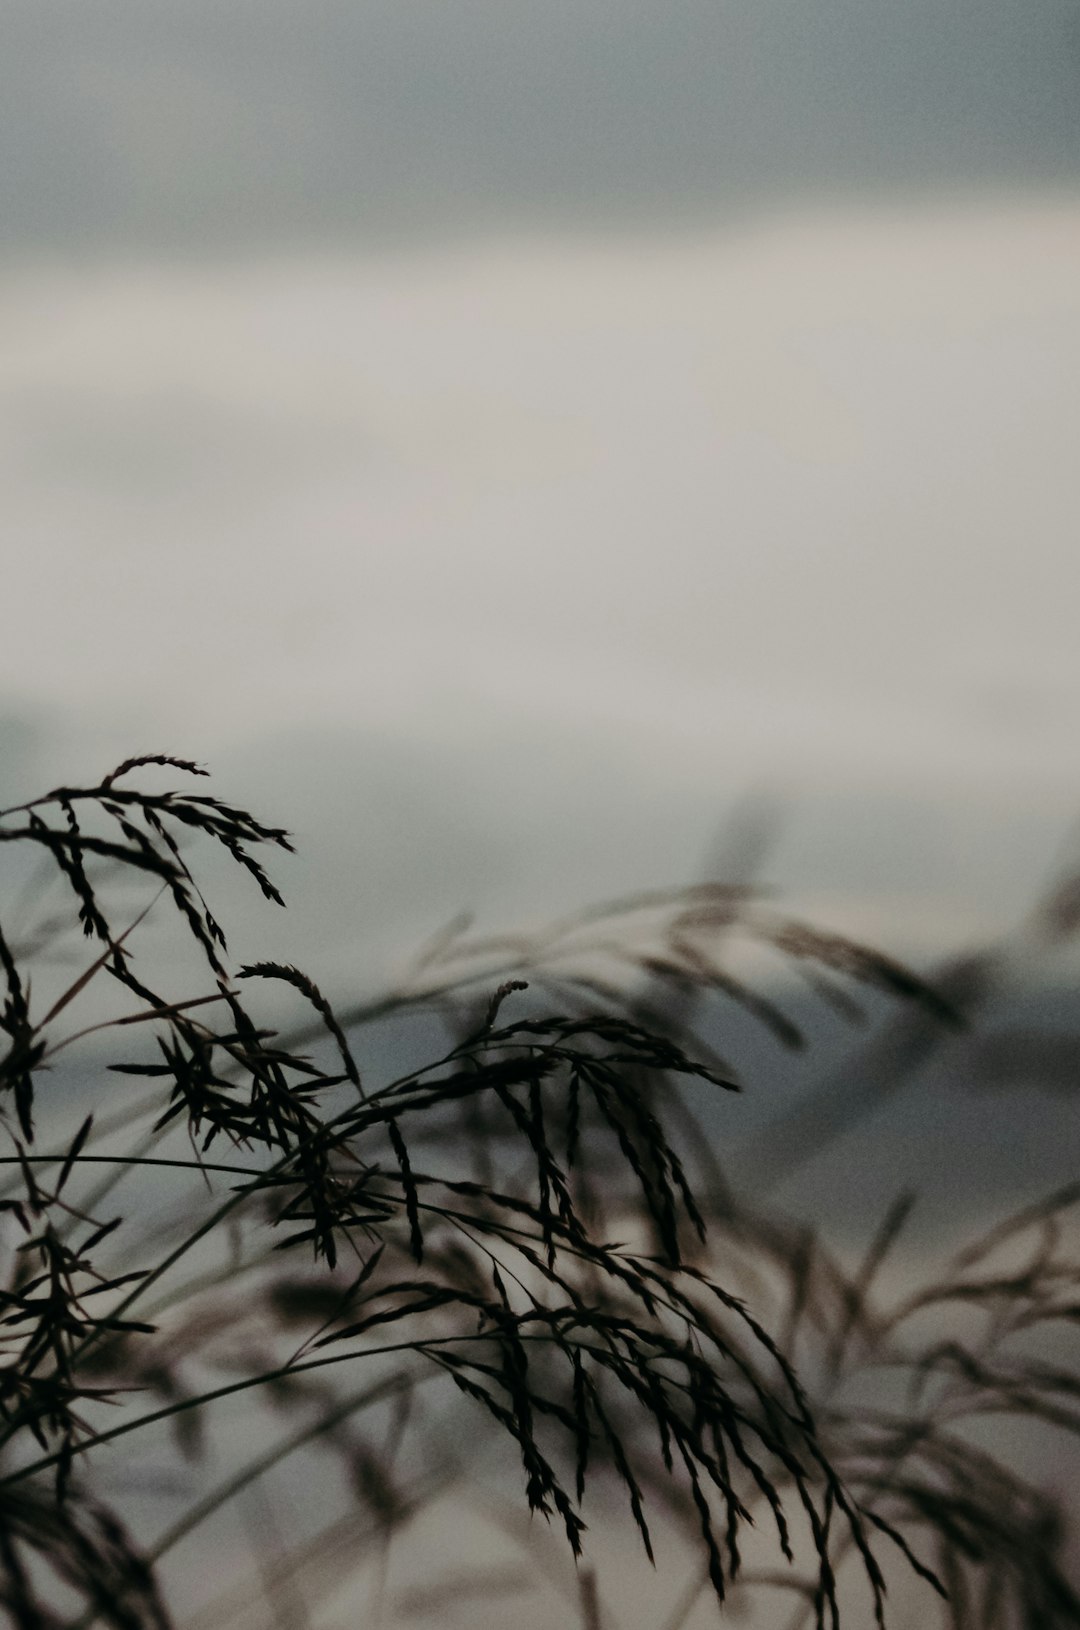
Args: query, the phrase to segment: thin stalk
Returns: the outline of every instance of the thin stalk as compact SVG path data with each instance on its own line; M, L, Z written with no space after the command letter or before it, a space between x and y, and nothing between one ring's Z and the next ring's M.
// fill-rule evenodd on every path
M415 1339L410 1341L358 1349L284 1365L171 1404L84 1439L74 1450L77 1456L150 1425L233 1395L302 1373L360 1359L409 1352L424 1355L427 1349L457 1343L492 1342L491 1331ZM62 1458L59 1452L43 1456L0 1479L0 1488L6 1488L55 1466ZM540 1341L545 1338L522 1335L519 1340Z
M212 1172L253 1178L261 1174L252 1168L200 1161L126 1155L91 1155L79 1154L72 1165L102 1165L132 1167L161 1167L200 1172ZM64 1153L44 1155L0 1156L0 1165L47 1165L62 1164L67 1157Z

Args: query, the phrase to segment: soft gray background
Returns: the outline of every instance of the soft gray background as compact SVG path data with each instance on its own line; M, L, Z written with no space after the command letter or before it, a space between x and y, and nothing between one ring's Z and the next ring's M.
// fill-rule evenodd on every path
M145 3L36 0L0 6L0 427L6 591L0 682L9 720L0 777L19 789L99 771L111 754L162 748L209 759L219 786L295 826L305 858L290 874L290 946L335 983L377 978L382 958L464 903L503 920L563 907L584 894L694 875L727 812L758 793L785 809L771 870L809 909L918 953L1012 921L1064 841L1080 799L1073 747L1080 674L1075 649L1080 224L1077 11L1074 3L625 3Z

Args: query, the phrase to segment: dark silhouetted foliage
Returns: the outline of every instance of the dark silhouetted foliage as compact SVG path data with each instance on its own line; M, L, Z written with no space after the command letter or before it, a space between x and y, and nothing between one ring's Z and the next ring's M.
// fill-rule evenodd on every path
M1061 1510L965 1431L971 1421L1009 1413L1071 1434L1080 1422L1080 1373L1041 1354L1041 1331L1078 1320L1080 1272L1066 1223L1080 1190L1058 1194L961 1253L941 1281L891 1301L877 1291L882 1265L907 1219L907 1197L890 1208L860 1267L846 1273L806 1229L734 1197L682 1091L729 1092L733 1074L698 1032L703 1003L732 1002L789 1048L803 1037L780 1000L731 973L725 946L745 935L808 975L820 997L850 1017L857 987L894 1004L917 1052L954 1031L969 991L958 978L928 984L887 958L768 910L746 890L711 884L600 907L528 940L471 938L460 924L427 949L399 991L338 1014L307 973L267 960L230 971L226 938L188 864L192 839L218 844L277 903L260 852L289 846L287 835L208 795L137 790L132 777L197 765L154 754L126 762L94 788L62 788L0 816L0 842L38 851L67 889L69 909L23 939L3 925L0 1113L10 1177L1 1194L5 1268L0 1297L0 1598L12 1626L155 1630L171 1622L157 1568L175 1544L290 1462L340 1489L333 1512L265 1557L264 1591L299 1590L308 1605L453 1486L463 1466L429 1434L432 1412L468 1411L470 1442L501 1437L527 1507L587 1553L586 1488L618 1486L647 1556L655 1555L654 1511L698 1545L703 1570L670 1625L682 1624L704 1589L719 1601L785 1589L810 1625L884 1623L886 1583L899 1565L955 1630L1080 1625L1080 1606L1063 1566ZM122 1489L111 1498L100 1477L120 1442L129 1468L142 1445L198 1473L174 1520L156 1534L135 1533ZM137 927L168 909L205 966L205 989L177 997L134 956ZM420 1015L445 1038L422 1065L386 1075L367 1067L365 1042L379 1025ZM97 1088L60 1143L38 1143L39 1099L82 1047ZM258 1397L265 1423L216 1483L205 1457L227 1398ZM200 1623L228 1623L245 1605L229 1579ZM595 1574L581 1566L581 1622L602 1622ZM78 972L56 985L56 957L81 930Z

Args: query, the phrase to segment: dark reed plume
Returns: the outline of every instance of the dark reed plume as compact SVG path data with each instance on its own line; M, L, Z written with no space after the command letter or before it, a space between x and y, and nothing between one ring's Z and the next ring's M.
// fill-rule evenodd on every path
M503 1441L528 1508L583 1552L587 1489L619 1489L646 1556L656 1554L658 1520L696 1538L704 1589L735 1606L754 1590L790 1590L809 1625L884 1623L886 1586L898 1562L956 1628L1080 1624L1061 1556L1062 1525L1038 1492L963 1435L966 1419L1009 1411L1072 1432L1080 1381L1032 1356L1031 1334L1073 1318L1080 1273L1059 1223L1076 1197L1064 1196L959 1261L940 1282L890 1307L877 1305L877 1272L905 1218L894 1210L855 1275L843 1272L809 1234L737 1199L695 1124L684 1090L726 1093L733 1075L702 1034L708 1004L732 1002L789 1048L804 1040L784 1006L730 971L728 943L746 937L806 976L821 999L850 1015L859 985L955 1030L955 1004L892 960L771 912L747 891L714 884L602 906L527 940L469 938L460 925L429 947L394 994L337 1014L314 981L292 966L264 961L229 972L226 940L188 865L189 839L214 841L279 904L256 850L289 846L287 835L208 795L134 790L128 776L152 767L204 774L188 761L152 755L127 761L94 788L62 788L0 816L0 841L37 847L69 893L72 929L88 940L80 973L43 1003L30 976L42 939L0 935L6 1053L0 1062L5 1260L0 1337L0 1604L16 1628L154 1630L172 1622L159 1577L170 1551L212 1516L261 1492L281 1466L334 1468L344 1491L335 1509L274 1546L260 1590L296 1592L294 1619L461 1480L461 1456L439 1444L437 1426L466 1414L470 1442ZM121 1439L124 1468L164 1463L191 1469L190 1495L173 1523L137 1537L101 1480ZM35 1119L69 1047L131 1046L104 1066L122 1086L41 1149ZM160 898L206 966L206 989L177 997L135 966L136 927ZM445 1036L422 1067L383 1078L365 1065L365 1028L425 1012ZM258 1400L264 1429L216 1483L206 1460L225 1399ZM190 1623L228 1624L248 1606L232 1580ZM904 1384L870 1405L857 1401L858 1376L888 1372ZM578 1617L594 1625L604 1612L593 1572L583 1572ZM955 1305L984 1316L985 1330L961 1340L944 1317ZM993 1271L994 1254L1022 1252L1029 1233L1043 1243L1021 1271ZM134 880L144 893L120 922L114 899ZM281 998L300 1002L310 1017L281 1028ZM100 1004L106 984L128 1005L118 1014ZM113 1208L121 1185L132 1194L127 1222Z

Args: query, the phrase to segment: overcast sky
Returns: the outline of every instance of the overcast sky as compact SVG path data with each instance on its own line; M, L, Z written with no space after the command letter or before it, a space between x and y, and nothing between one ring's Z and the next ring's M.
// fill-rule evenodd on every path
M1080 16L1073 0L589 0L183 0L3 0L0 64L0 235L10 250L32 246L147 245L203 249L215 242L279 245L302 237L378 241L387 233L445 232L539 221L552 225L713 219L817 194L1069 184L1080 167Z
M1016 915L1080 811L1074 744L1080 681L1074 626L1080 575L1073 465L1080 427L1079 17L1074 3L753 0L742 3L275 3L36 0L0 6L0 444L6 544L3 777L11 786L99 771L108 753L163 748L211 760L220 786L294 825L309 857L295 874L292 950L359 947L421 932L464 903L504 918L624 886L693 875L724 813L759 789L791 807L775 870L802 898L897 947L940 945Z

